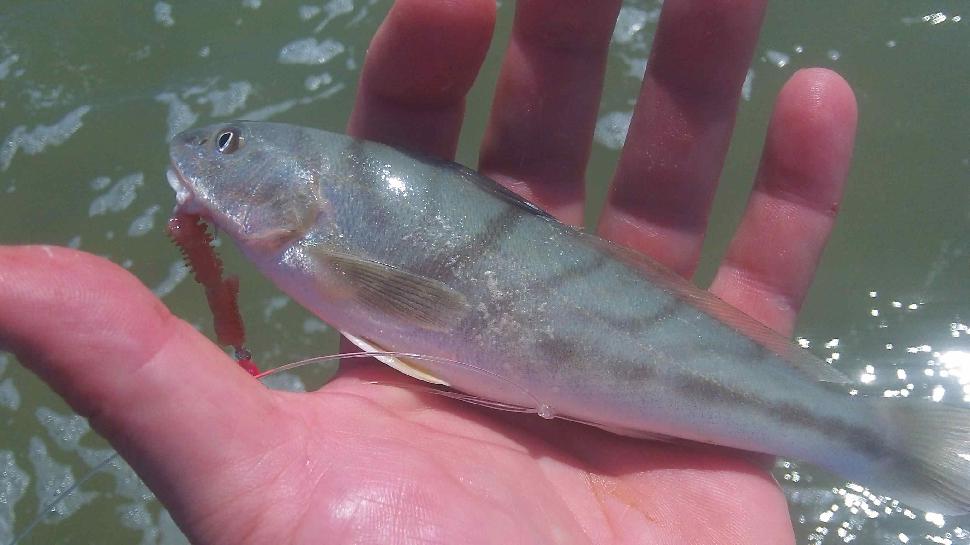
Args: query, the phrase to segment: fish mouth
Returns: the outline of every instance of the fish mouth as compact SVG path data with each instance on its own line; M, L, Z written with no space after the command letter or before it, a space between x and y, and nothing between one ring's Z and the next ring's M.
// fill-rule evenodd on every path
M181 175L176 167L173 164L166 172L166 178L171 188L176 192L176 205L172 213L182 213L198 215L203 215L204 207L200 205L190 185Z

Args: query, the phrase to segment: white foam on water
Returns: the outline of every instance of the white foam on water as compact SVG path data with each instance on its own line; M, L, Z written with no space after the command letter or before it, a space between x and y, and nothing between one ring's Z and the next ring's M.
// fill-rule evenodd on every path
M949 21L951 22L958 23L962 21L962 15L949 15L943 12L938 11L926 14L922 16L909 16L901 18L901 22L907 26L919 23L926 23L931 26L935 26Z
M346 84L342 82L334 84L315 95L301 99L300 104L308 104L317 100L327 99L335 95L346 88Z
M632 112L611 112L604 115L597 121L594 134L595 140L604 146L610 149L620 149L624 144L632 117Z
M329 38L318 42L314 37L294 41L284 46L279 53L278 61L283 64L296 64L317 65L324 64L344 52L345 48L342 43Z
M30 107L34 109L44 109L53 107L62 103L61 99L64 93L64 87L61 85L53 86L49 86L37 84L30 88L26 92Z
M327 99L335 95L346 88L346 84L342 82L338 82L326 88L317 94L303 97L299 99L292 99L269 105L249 112L242 115L240 118L255 121L259 121L264 120L286 111L298 105L307 105L322 99Z
M291 300L289 297L282 295L277 295L269 298L263 309L263 315L264 321L269 321L276 312L286 307Z
M295 374L283 372L262 379L263 384L271 389L292 392L305 392L306 388L305 383Z
M612 38L615 43L624 44L629 44L637 41L643 43L644 39L638 36L645 26L657 22L660 14L660 9L656 8L648 11L643 9L631 6L623 6L618 15Z
M32 129L22 125L15 127L0 146L0 171L6 171L19 150L28 155L34 155L42 152L49 146L58 146L65 142L82 127L82 119L92 108L86 105L77 108L67 114L58 121L51 125L38 125Z
M789 64L791 59L790 55L774 50L767 50L765 54L765 60L779 68L783 68Z
M93 179L89 182L89 186L96 191L100 191L106 189L111 183L111 179L106 176L100 176Z
M647 64L647 58L644 56L633 56L633 57L623 54L617 54L627 65L627 69L625 73L628 77L635 78L642 81L645 75Z
M329 85L333 82L333 78L330 73L326 72L319 75L312 75L307 77L305 81L305 88L310 91L315 91L324 86Z
M139 237L144 235L151 231L154 227L155 221L155 216L160 210L160 205L151 205L141 214L133 220L129 227L128 232L128 237Z
M8 378L0 382L0 407L15 411L19 409L21 401L21 397L19 392L14 383L12 378Z
M193 125L198 120L198 115L183 101L174 93L166 92L155 96L156 101L161 102L168 105L167 125L168 129L166 141L170 140L177 134Z
M252 92L253 88L252 84L247 81L237 81L230 83L226 89L209 91L205 96L199 99L200 104L210 104L212 108L211 117L226 117L245 107L246 101Z
M153 499L154 495L141 480L130 466L119 456L115 456L110 462L99 468L97 472L109 475L115 480L115 494L124 498L138 502L145 502ZM117 453L111 449L96 449L84 447L79 447L76 452L89 468L95 468Z
M143 502L130 502L116 508L122 525L128 528L145 532L157 532L154 526L151 514L148 510L148 506ZM156 541L153 538L151 542Z
M354 9L354 4L352 0L329 0L324 6L324 10L327 14L328 17L334 17L343 14L352 12Z
M298 12L300 19L305 21L311 19L319 14L323 11L321 7L313 5L302 5L298 7Z
M0 450L0 543L6 544L12 542L14 534L15 511L17 504L24 495L30 481L29 475L17 465L14 453L9 450Z
M62 414L42 406L35 410L35 417L47 431L50 437L60 449L67 451L73 451L78 447L81 440L90 430L90 426L85 418L75 414Z
M163 298L172 292L188 275L189 271L185 263L181 261L177 261L170 265L166 278L161 281L156 287L152 288L152 292L159 298Z
M318 33L337 17L354 11L354 5L352 0L330 0L323 6L323 10L326 14L322 21L314 28L314 33ZM352 22L347 26L351 26Z
M264 121L291 109L300 102L296 99L288 99L275 104L268 105L248 112L242 115L241 118L253 121Z
M152 49L150 45L146 45L129 53L128 58L133 61L141 61L147 59L151 55Z
M46 445L39 437L32 437L29 442L28 457L33 467L36 478L35 489L37 500L38 512L44 511L51 502L75 483L75 479L71 468L54 460L49 454ZM54 523L64 519L76 512L80 507L96 498L98 494L77 489L51 506L49 515L44 519L44 523Z
M154 5L154 17L156 21L163 26L170 27L174 25L175 21L172 15L172 6L166 2L160 1Z
M745 79L742 85L741 92L742 98L747 101L751 101L751 96L753 85L753 80L755 76L754 70L749 68L749 70L747 71Z
M259 9L262 4L262 0L242 0L242 5L247 8L252 9Z
M313 318L306 318L303 323L302 329L305 334L313 334L324 333L330 331L330 327L319 319Z
M11 54L1 60L0 61L0 80L4 79L10 74L10 70L11 66L19 60L19 56L15 54Z
M134 201L137 196L137 188L142 186L144 181L144 175L140 172L136 172L125 176L120 179L105 193L95 198L89 206L88 216L92 217L106 214L109 212L119 212L128 208Z
M158 520L159 538L158 545L189 545L188 540L177 526L168 511L163 508L159 514Z

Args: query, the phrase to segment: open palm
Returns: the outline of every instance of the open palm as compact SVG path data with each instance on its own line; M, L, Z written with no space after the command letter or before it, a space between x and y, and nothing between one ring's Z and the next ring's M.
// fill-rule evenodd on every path
M576 424L492 411L379 383L401 382L382 367L355 364L318 392L297 394L269 391L233 365L220 349L173 315L136 279L107 261L72 250L43 247L0 247L0 344L45 379L105 436L143 477L195 543L791 543L793 539L784 498L767 472L738 454L717 449L628 439ZM762 18L764 0L666 0L642 91L599 230L602 235L651 255L687 276L696 265L712 198L732 129L737 100ZM798 72L781 92L769 129L761 167L745 216L712 287L719 296L785 334L790 332L839 202L855 131L855 102L847 85L831 71ZM481 170L574 224L582 218L583 182L609 40L619 4L617 0L520 0L482 152ZM494 18L494 0L398 0L371 46L348 131L352 134L450 158L454 152L468 90L488 49Z

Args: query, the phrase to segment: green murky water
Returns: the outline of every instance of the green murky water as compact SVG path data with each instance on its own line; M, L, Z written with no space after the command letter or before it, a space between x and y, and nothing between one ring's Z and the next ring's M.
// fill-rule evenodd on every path
M94 0L7 1L0 4L0 243L49 243L75 246L121 263L156 291L177 314L203 326L210 317L161 230L174 199L164 179L167 137L185 126L241 117L316 125L337 131L344 127L367 43L389 6L384 0L335 0L313 4L282 2L113 2ZM754 171L773 97L784 81L801 66L833 66L853 84L860 102L859 144L841 218L800 321L798 334L816 353L837 359L835 364L864 383L861 389L875 395L937 397L956 402L970 400L970 170L970 13L965 2L781 1L772 3L752 67L699 281L708 281L739 216ZM0 543L8 543L54 495L108 455L107 447L47 388L8 357L0 356ZM911 512L813 469L780 462L776 475L788 492L799 543L970 543L970 520ZM115 462L96 474L31 533L24 543L180 543L183 539L162 509L123 464ZM617 154L615 126L630 112L660 5L653 0L627 1L616 32L598 136L589 174L591 196L601 200ZM334 338L323 327L230 255L228 266L243 275L243 307L258 362L284 362L331 351ZM506 0L501 7L496 46L472 94L459 159L473 165L501 54L509 30L512 7ZM317 369L302 376L303 382L320 383L331 370Z

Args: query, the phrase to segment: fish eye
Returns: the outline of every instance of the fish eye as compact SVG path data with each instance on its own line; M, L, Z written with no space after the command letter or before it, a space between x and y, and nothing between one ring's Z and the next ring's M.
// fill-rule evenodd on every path
M232 128L228 128L221 131L216 138L216 142L218 151L223 154L231 154L239 148L240 142L240 135L238 129Z

